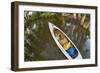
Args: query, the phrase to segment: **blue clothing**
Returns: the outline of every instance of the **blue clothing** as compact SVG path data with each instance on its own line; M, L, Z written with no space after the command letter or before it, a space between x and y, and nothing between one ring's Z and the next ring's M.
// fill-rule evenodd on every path
M73 58L76 58L78 54L78 51L75 49L77 48L71 47L65 51Z

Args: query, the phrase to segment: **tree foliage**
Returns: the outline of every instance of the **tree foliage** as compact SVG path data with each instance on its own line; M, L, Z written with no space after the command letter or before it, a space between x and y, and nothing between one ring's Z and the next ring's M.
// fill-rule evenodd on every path
M90 27L89 19L90 21L90 15L88 14L84 14L68 13L58 13L54 12L56 13L50 12L39 12L25 11L24 14L24 52L25 50L24 55L25 56L24 59L26 61L35 61L39 60L54 59L63 59L65 58L63 54L62 53L58 51L58 54L60 54L60 56L54 55L56 54L52 55L55 57L48 56L51 58L48 58L43 55L40 54L45 50L45 49L50 47L53 48L55 47L58 48L53 40L51 36L50 31L48 27L48 22L51 22L56 25L64 31L74 42L74 43L77 42L77 44L75 44L79 47L78 48L83 48L83 45L86 39L87 38L85 37L90 35L89 25ZM83 43L80 43L80 41L83 41ZM82 51L80 49L78 50Z

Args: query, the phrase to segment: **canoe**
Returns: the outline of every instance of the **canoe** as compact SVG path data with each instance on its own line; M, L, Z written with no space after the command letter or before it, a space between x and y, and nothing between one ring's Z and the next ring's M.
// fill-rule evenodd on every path
M53 24L49 22L48 25L49 23L49 28L52 36L55 42L59 48L66 57L68 59L82 59L82 57L77 47L76 46L68 36L59 28Z

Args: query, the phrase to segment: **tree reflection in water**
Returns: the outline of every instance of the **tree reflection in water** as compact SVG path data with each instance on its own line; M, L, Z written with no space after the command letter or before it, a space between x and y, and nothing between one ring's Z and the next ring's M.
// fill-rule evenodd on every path
M86 47L86 43L89 38L90 40L90 32L89 28L90 24L90 15L88 14L84 14L68 13L61 13L45 12L39 12L25 11L24 14L24 52L25 50L24 55L24 60L27 61L32 61L49 60L61 60L66 59L66 58L57 46L51 35L48 25L48 22L51 22L57 26L66 33L75 44L78 48L84 59L86 58L90 58L90 48L88 47ZM90 45L90 42L88 42L88 45ZM88 35L88 39L87 37Z

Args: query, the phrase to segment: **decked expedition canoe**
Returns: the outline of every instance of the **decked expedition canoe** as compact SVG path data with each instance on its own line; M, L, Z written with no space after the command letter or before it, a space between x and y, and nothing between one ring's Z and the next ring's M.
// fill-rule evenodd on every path
M82 59L82 57L79 51L75 45L71 40L63 31L53 24L49 22L49 28L52 36L57 45L62 52L67 58L68 59Z

